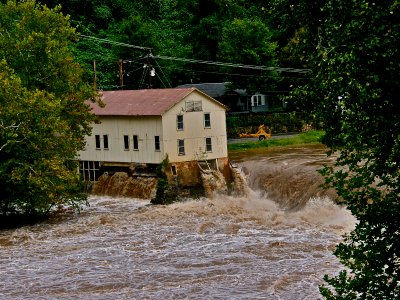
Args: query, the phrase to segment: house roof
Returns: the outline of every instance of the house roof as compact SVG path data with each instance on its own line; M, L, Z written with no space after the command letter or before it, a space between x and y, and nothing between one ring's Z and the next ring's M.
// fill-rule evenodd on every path
M93 114L100 116L161 116L167 111L190 94L194 92L200 93L202 95L217 103L225 108L225 106L216 100L200 91L194 88L171 88L169 89L155 89L133 90L104 91L100 93L102 97L105 107L101 107L92 102L86 102L91 106Z
M179 85L178 88L187 88L192 87L196 88L209 96L218 98L223 96L229 92L234 92L238 94L239 95L246 95L246 91L243 89L238 89L232 90L227 88L226 85L229 83L201 83L197 84L187 84Z

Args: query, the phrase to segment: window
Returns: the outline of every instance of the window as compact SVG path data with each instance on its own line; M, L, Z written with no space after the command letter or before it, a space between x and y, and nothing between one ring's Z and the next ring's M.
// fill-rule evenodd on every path
M210 113L205 113L204 116L204 127L207 128L211 128L211 124Z
M156 151L160 151L160 140L159 136L155 136L155 149Z
M124 137L124 150L129 150L129 136L127 135L122 136Z
M182 130L184 129L183 124L183 115L177 115L177 130Z
M133 135L133 148L134 150L138 150L139 149L138 140L138 135Z
M95 143L96 149L101 149L101 139L100 135L95 135ZM103 147L104 149L108 149L109 146L108 141L108 135L103 135Z
M194 111L202 111L202 102L200 101L194 101Z
M176 166L174 165L172 165L171 168L172 175L176 176L177 174Z
M178 155L185 155L185 151L184 140L178 140Z
M206 146L206 152L212 152L212 141L211 137L207 137L205 140Z
M96 149L100 149L101 148L100 141L100 135L95 135L95 143Z
M265 95L253 95L251 99L252 101L252 105L253 107L260 106L266 105L265 104Z
M103 141L104 149L108 149L108 135L103 135Z
M187 113L188 112L195 111L202 111L202 101L187 101L185 104Z
M85 181L97 181L100 175L99 168L100 170L100 162L98 161L80 161L79 164L79 171Z

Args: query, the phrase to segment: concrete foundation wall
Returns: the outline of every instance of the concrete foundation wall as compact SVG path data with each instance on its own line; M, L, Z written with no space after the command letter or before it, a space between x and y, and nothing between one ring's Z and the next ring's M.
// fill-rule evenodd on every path
M201 169L200 169L198 161L191 161L187 162L170 163L170 170L167 171L166 174L170 183L177 183L182 186L186 187L197 186L202 185ZM210 167L217 167L219 171L223 174L227 182L231 182L232 178L228 158L217 158L219 159L213 160L209 163Z
M228 158L213 159L215 160L201 161L177 162L171 163L165 171L167 177L171 188L178 191L182 194L188 191L199 191L207 196L211 196L213 192L226 192L227 188L233 181L232 172ZM120 165L120 169L112 169L116 166L109 166L93 185L91 191L92 194L102 195L132 197L136 198L153 199L156 195L158 177L153 173L154 165L138 164L131 164L129 165ZM206 178L212 179L211 181Z

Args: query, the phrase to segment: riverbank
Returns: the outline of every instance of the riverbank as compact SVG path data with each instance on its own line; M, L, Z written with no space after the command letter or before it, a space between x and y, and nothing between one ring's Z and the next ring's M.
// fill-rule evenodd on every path
M268 147L274 147L297 146L307 144L320 144L325 131L311 130L306 132L305 132L294 135L279 135L267 140L261 141L250 139L244 138L240 140L236 140L236 142L228 143L228 151L230 152L246 150L253 149L260 149Z

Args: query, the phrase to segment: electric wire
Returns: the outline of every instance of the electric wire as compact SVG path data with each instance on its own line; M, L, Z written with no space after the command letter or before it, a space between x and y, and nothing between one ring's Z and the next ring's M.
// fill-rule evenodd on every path
M167 60L179 61L183 62L203 64L219 66L227 67L240 68L262 70L268 71L285 72L305 74L310 72L310 69L285 68L277 67L269 67L253 65L238 64L222 62L201 60L182 58L167 56L157 55L155 56L151 55L151 57L156 58ZM132 48L151 51L152 48L128 44L114 41L80 34L79 36L83 38L88 39L94 40L100 42L107 43L120 46Z
M161 83L164 87L165 88L167 88L166 84L164 82L160 76L159 76L157 72L155 73L157 77L160 81ZM169 87L171 87L170 85Z
M153 57L156 58L177 61L195 63L213 65L218 66L229 67L240 68L251 69L268 71L287 72L299 73L303 74L311 71L308 69L283 68L277 67L268 67L252 65L239 64L220 62L213 61L199 60L183 58L181 58L166 56L157 55Z
M146 58L146 56L141 56L139 57L130 59L126 59L122 60L122 63L134 63L138 61L142 60Z
M144 50L151 50L152 48L140 46L133 45L120 42L118 42L106 39L98 38L96 37L79 34L79 36L85 39L94 40L100 42L107 43L119 46Z
M167 76L166 76L161 67L156 59L154 59L154 60L162 74L168 84L169 87L172 87L169 81L168 80ZM165 84L164 86L166 87ZM160 79L161 81L161 78Z
M144 84L144 79L147 72L147 68L146 64L143 68L143 71L142 76L139 82L139 88L142 88L143 82Z
M280 79L285 78L290 79L307 80L312 79L308 77L288 76L281 76L277 77L269 75L251 74L231 73L223 72L209 71L197 70L174 67L173 68L173 70L179 70L187 72L200 73L209 74L226 75L233 76L248 77L252 77L256 76L259 78L278 78ZM166 69L171 69L173 67L164 67Z

